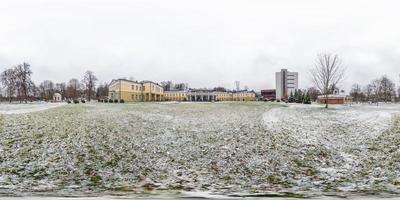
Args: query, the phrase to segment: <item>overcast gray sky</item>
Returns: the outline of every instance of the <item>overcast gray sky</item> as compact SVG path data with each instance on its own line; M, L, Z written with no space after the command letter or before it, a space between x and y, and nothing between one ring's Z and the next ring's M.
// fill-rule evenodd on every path
M386 74L399 85L400 61L400 1L396 0L275 0L246 0L240 1L226 0L61 0L1 0L0 9L0 70L25 61L31 64L34 73L33 78L38 83L47 79L57 82L67 81L71 78L82 78L84 71L92 69L102 82L115 78L132 76L138 80L186 82L192 87L203 87L224 86L232 89L235 79L255 90L275 87L275 72L282 68L287 68L291 71L298 71L300 76L300 87L305 88L311 85L306 75L319 52L339 53L347 67L347 77L342 87L347 89L354 83L366 84L373 78Z

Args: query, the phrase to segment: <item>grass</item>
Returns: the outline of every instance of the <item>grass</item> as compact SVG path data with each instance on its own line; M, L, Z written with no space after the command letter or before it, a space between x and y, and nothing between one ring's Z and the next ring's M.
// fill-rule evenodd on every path
M244 191L280 191L284 189L288 194L296 196L292 189L307 191L341 191L337 188L353 184L366 190L374 191L378 188L383 191L392 190L391 183L398 183L399 171L398 159L399 154L396 149L399 145L400 122L397 118L392 127L375 138L362 137L360 143L350 143L346 138L355 135L369 126L352 129L361 122L350 118L347 123L341 124L340 118L335 115L342 110L328 110L321 112L319 108L291 108L286 105L261 102L239 102L237 103L186 103L174 104L152 103L133 103L117 104L101 103L69 105L33 113L0 116L0 151L0 186L11 192L18 191L30 191L34 188L49 188L54 191L72 190L70 191L104 190L113 191L140 190L155 186L157 190L203 189L230 193ZM275 114L283 114L284 127L279 123L270 127L265 124L264 115L273 109L280 109ZM341 155L352 151L361 153L354 155L359 165L349 169L343 168L344 164L352 164ZM375 173L378 166L383 170L378 178L387 178L374 185L364 184ZM335 174L326 174L320 168L333 169ZM313 115L319 114L325 118L323 122ZM321 126L327 121L331 122L332 126ZM319 125L324 132L312 131L318 129ZM367 146L367 152L361 144Z

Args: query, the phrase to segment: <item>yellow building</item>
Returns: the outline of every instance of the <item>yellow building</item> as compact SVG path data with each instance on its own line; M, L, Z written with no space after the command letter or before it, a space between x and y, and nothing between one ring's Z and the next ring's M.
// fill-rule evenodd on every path
M256 99L256 95L254 91L235 91L237 92L233 92L233 101L255 101Z
M152 101L162 101L164 92L162 87L156 83L150 81L146 81L140 82L123 79L118 79L112 81L109 86L109 99L116 100L120 100L122 99L127 102Z
M164 94L164 99L167 101L186 101L188 100L187 93L189 92L185 91L165 91Z
M143 81L142 83L143 93L143 97L144 101L162 101L164 98L164 94L163 87L160 85L156 83L149 81Z
M231 101L233 100L233 96L232 92L214 92L216 95L216 100L219 101Z
M116 79L111 82L109 86L109 93L108 98L112 100L117 100L119 101L124 100L125 102L158 101L212 101L256 101L256 95L254 91L218 91L206 89L195 89L176 91L164 91L162 86L156 83L149 81L144 81L140 82L123 79Z

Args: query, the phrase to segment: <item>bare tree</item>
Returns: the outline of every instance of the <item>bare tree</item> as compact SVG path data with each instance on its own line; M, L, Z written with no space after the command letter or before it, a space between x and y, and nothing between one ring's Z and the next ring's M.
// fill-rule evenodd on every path
M352 88L350 92L350 96L352 96L357 103L361 101L362 92L361 85L357 84L353 84Z
M95 88L97 80L97 78L94 74L93 72L88 70L89 71L86 71L83 79L82 82L85 88L86 92L86 96L88 97L88 100L90 103L92 96L94 96Z
M28 63L25 63L18 65L15 67L15 71L19 96L21 101L23 99L27 104L28 95L34 88L34 84L32 80L31 79L32 71L30 70L30 66Z
M108 95L108 90L109 92L108 84L106 83L102 83L104 84L101 84L98 86L96 94L97 98L102 99L102 98L106 98Z
M397 97L399 98L395 101L398 102L400 98L400 86L398 87L398 89L397 89ZM399 74L399 78L400 78L400 74ZM400 84L400 81L399 81L399 84ZM400 79L399 80L400 80Z
M227 90L227 89L221 86L217 87L215 87L214 90L218 92L226 92Z
M179 90L181 91L189 89L188 88L188 84L186 83L176 83L178 84L174 84L174 89Z
M364 87L364 91L366 98L367 101L372 101L374 97L373 92L373 85L371 84L369 84Z
M395 91L395 85L393 81L389 79L386 75L385 75L381 77L380 80L381 96L384 102L387 102L392 100L393 91L394 93Z
M12 100L17 88L17 83L15 70L12 68L8 69L6 69L6 70L2 72L0 76L1 82L5 88L6 96L8 97L10 104Z
M161 86L162 86L164 91L171 91L171 88L172 90L174 86L172 82L170 81L163 81L162 83L161 81Z
M40 94L42 100L49 101L52 99L55 91L54 83L50 80L46 80L42 82L41 82L39 86Z
M66 96L66 84L64 83L56 83L55 86L55 91L61 94L62 98L65 98Z
M307 89L307 92L310 97L310 100L314 102L315 102L320 94L320 92L317 88L313 87L311 87Z
M311 80L325 98L325 108L328 108L328 99L330 93L331 95L330 89L338 85L344 78L345 68L344 68L341 60L338 55L326 54L319 54L313 68L310 71L311 76Z
M66 96L71 99L76 99L78 98L80 94L80 90L81 86L79 80L77 79L71 79L68 83L68 85L66 91Z

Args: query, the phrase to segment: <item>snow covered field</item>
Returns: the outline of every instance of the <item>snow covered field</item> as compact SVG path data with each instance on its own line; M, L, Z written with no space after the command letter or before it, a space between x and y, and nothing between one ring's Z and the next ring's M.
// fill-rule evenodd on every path
M19 114L33 112L41 111L46 110L51 108L55 108L66 104L64 103L44 103L46 102L40 103L38 103L34 102L36 103L19 104L15 103L11 104L7 103L0 103L0 114Z
M163 191L205 191L217 194L226 194L238 196L250 194L277 194L291 197L320 195L387 194L400 195L400 105L367 106L367 105L347 107L339 106L326 110L318 106L272 104L261 102L250 103L179 103L93 104L66 105L36 112L0 116L0 194L13 195L34 193L55 194L59 195L97 193L118 194ZM8 110L0 107L1 111Z

